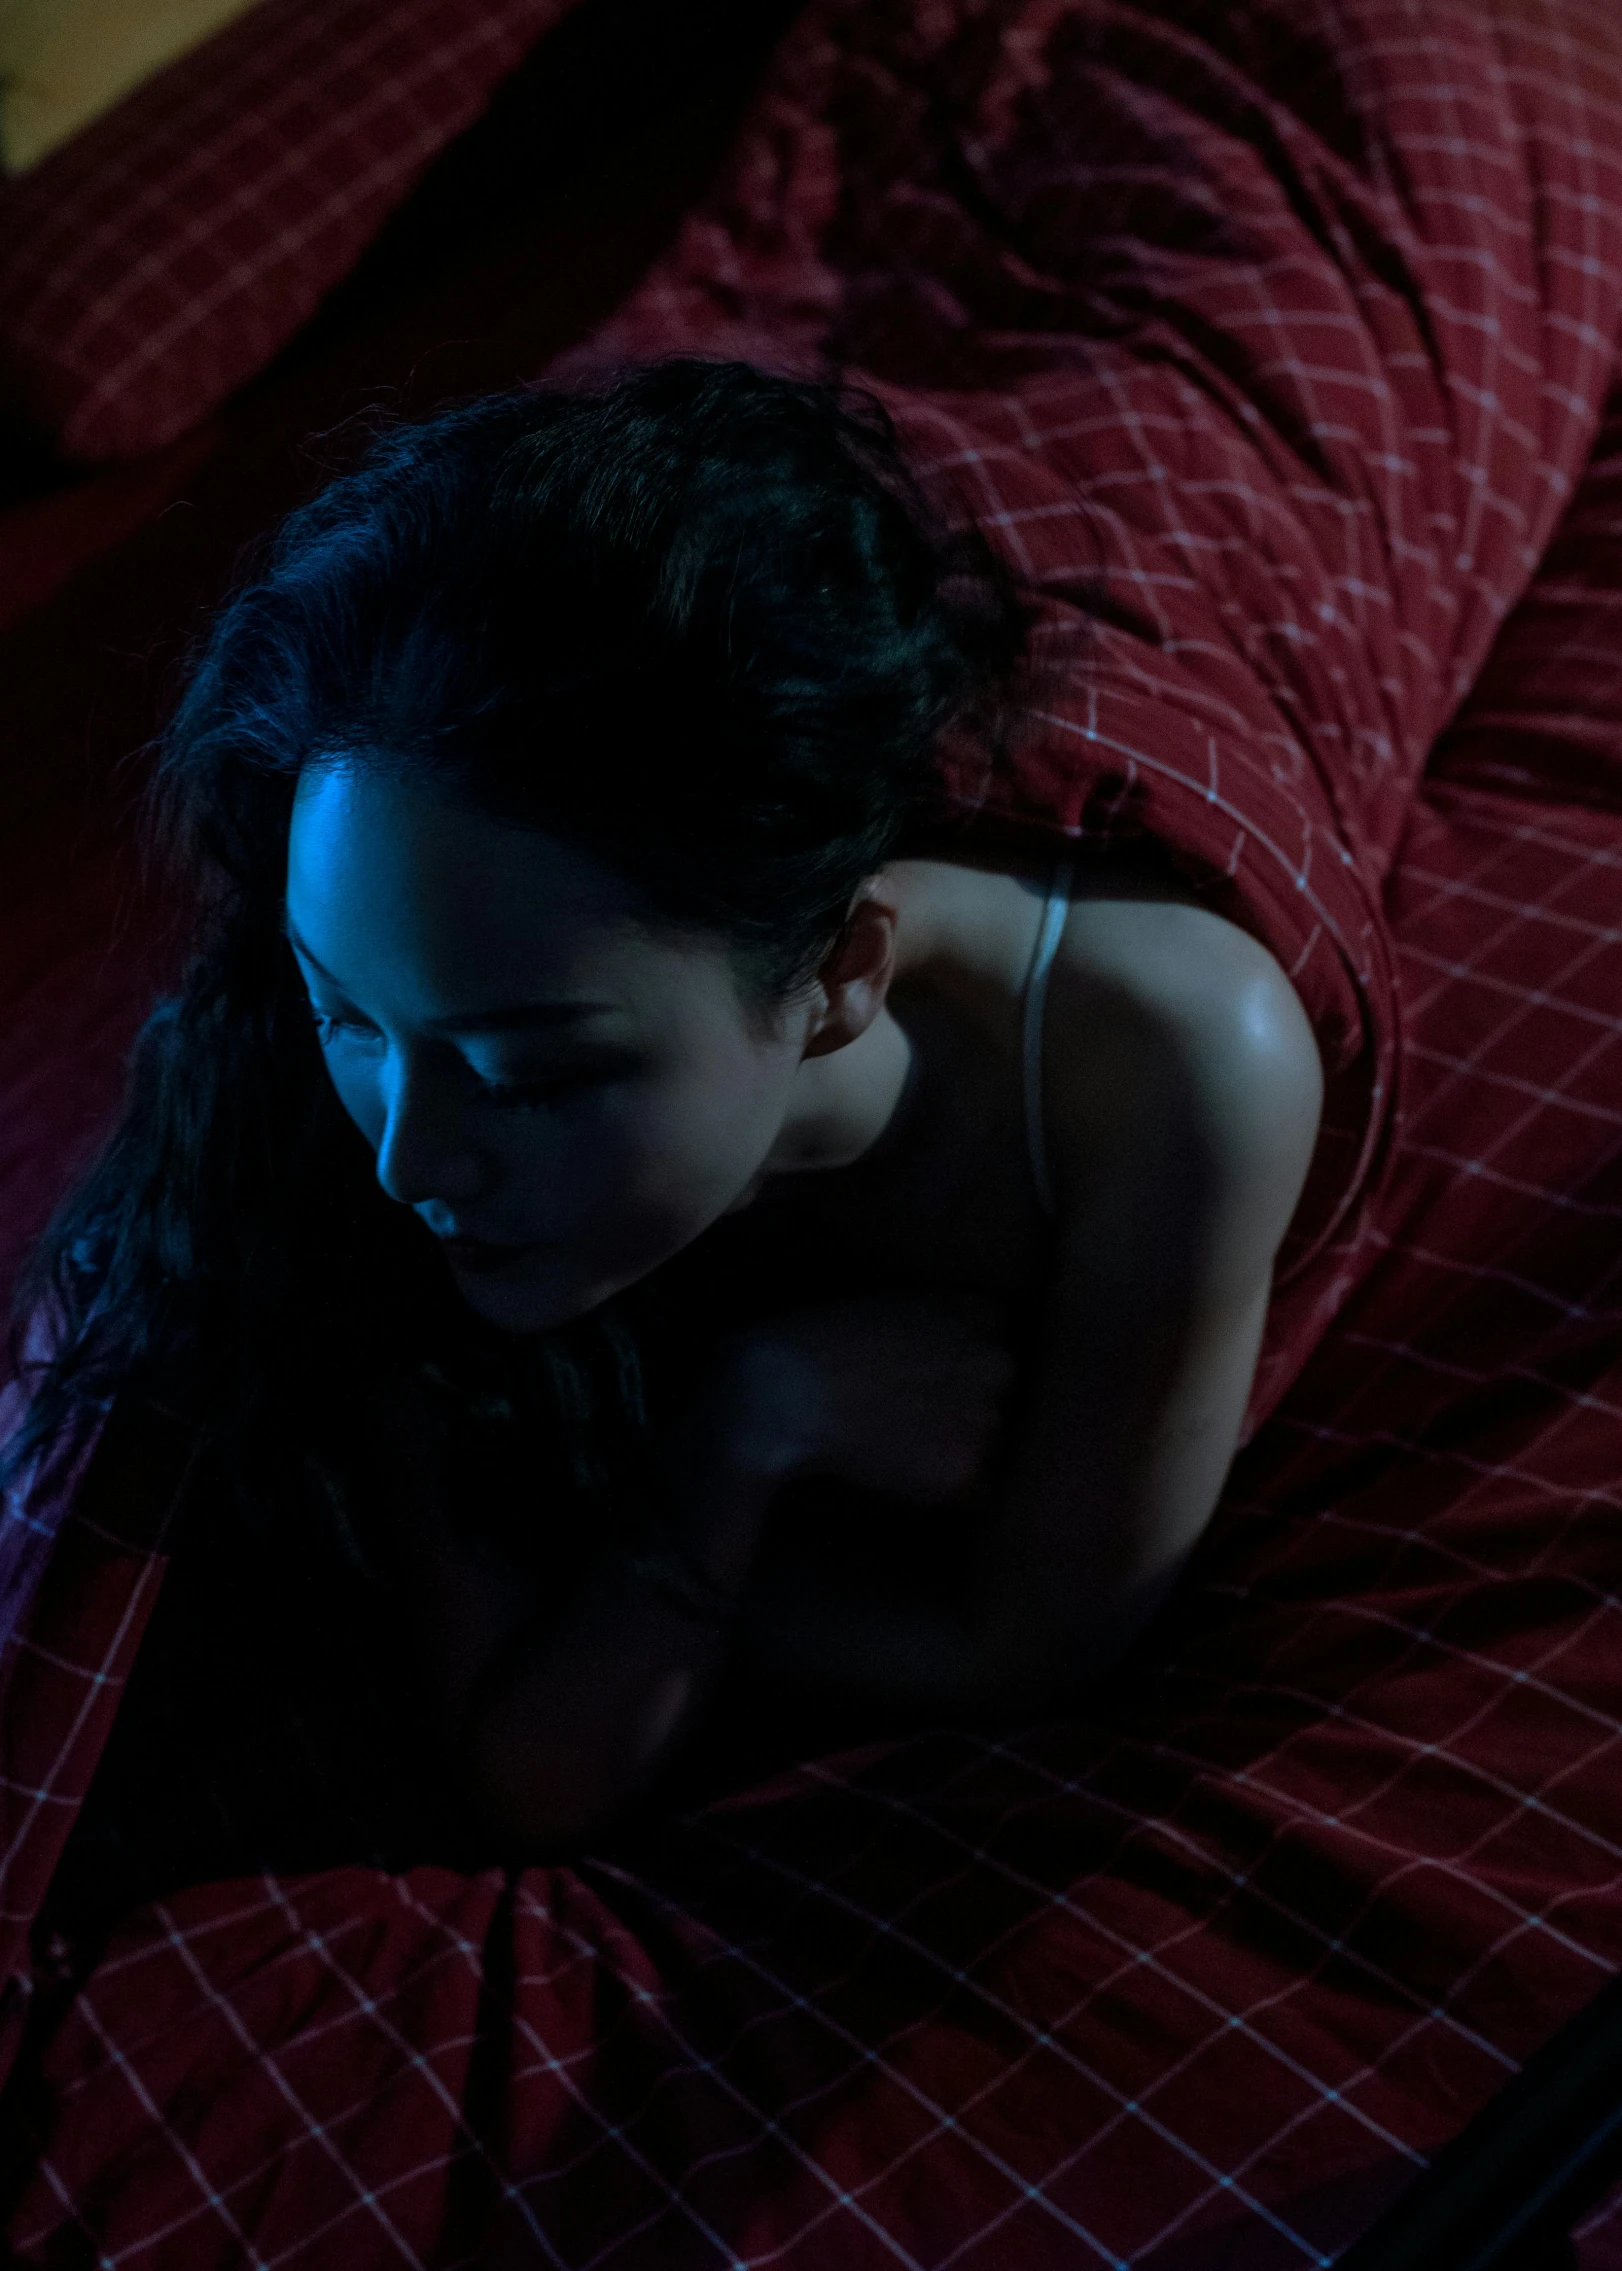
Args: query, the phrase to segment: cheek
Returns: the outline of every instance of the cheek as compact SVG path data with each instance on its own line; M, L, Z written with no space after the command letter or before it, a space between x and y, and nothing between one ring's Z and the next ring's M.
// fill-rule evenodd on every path
M424 1153L420 1128L412 1138L412 1165L432 1182L434 1162L444 1164L464 1152L483 1162L489 1179L503 1193L532 1191L548 1194L554 1215L578 1205L582 1189L601 1177L602 1161L594 1161L595 1145L571 1140L550 1115L471 1110L458 1119L452 1112L437 1124L434 1142ZM381 1069L365 1061L329 1062L327 1068L338 1101L377 1157L389 1124Z
M364 1064L342 1063L329 1054L324 1059L325 1071L339 1102L375 1153L382 1141L386 1118L380 1081L375 1071Z
M553 1238L617 1271L651 1266L709 1227L754 1175L782 1124L786 1076L774 1062L748 1058L678 1066L662 1077L610 1091L596 1107L564 1113L474 1112L463 1121L459 1135L507 1195L518 1200L511 1226L539 1239ZM380 1067L355 1057L326 1063L336 1096L375 1155L383 1142L388 1118ZM441 1138L457 1149L457 1135L442 1127Z
M753 1178L781 1122L782 1101L773 1089L723 1090L719 1097L705 1084L644 1088L566 1126L550 1122L545 1137L513 1140L505 1155L506 1172L531 1202L522 1211L533 1236L559 1241L555 1252L538 1257L512 1278L470 1278L462 1287L463 1296L480 1314L509 1330L535 1331L554 1327L587 1312L659 1268L711 1226Z
M729 1207L756 1173L778 1132L783 1114L782 1082L753 1065L720 1081L685 1074L628 1092L612 1110L581 1124L560 1148L553 1171L558 1216L571 1217L572 1234L616 1267L651 1266L702 1233Z
M685 1192L701 1203L724 1191L723 1205L734 1194L737 1184L753 1174L778 1132L783 1114L782 1083L753 1063L706 1077L685 1076L672 1080L646 1096L627 1130L626 1163L640 1187L651 1193L664 1190L674 1198Z

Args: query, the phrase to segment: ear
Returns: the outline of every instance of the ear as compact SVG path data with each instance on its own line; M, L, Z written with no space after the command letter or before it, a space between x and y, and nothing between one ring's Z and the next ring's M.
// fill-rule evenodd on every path
M854 1041L871 1026L884 1006L896 965L897 906L877 878L863 885L851 907L843 930L818 971L818 991L802 1055L806 1058L828 1054Z

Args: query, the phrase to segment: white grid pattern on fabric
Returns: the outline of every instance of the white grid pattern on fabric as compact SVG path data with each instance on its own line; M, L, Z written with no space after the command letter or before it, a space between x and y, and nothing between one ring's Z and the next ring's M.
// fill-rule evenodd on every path
M1401 1115L1384 1164L1276 1316L1273 1395L1163 1640L1129 1695L998 1742L941 1733L876 1747L662 1827L639 1864L524 1871L512 1907L504 2149L484 2144L494 2203L570 2271L694 2265L1140 2266L1243 2225L1294 2264L1325 2264L1357 2225L1320 2187L1413 2166L1622 1958L1622 1606L1607 1580L1622 1372L1618 1158L1622 667L1604 561L1622 475L1622 402L1607 404L1622 297L1622 55L1605 10L1538 0L1512 10L1361 0L1275 11L1281 39L1309 41L1292 120L1269 88L1252 104L1297 170L1312 153L1329 253L1296 228L1193 33L1166 28L1154 82L1117 106L1056 33L1098 11L1009 2L1001 61L1025 96L937 68L957 11L822 5L794 31L726 175L593 354L829 334L1062 607L1103 539L1113 613L1020 780L965 791L1067 835L1155 831L1223 875L1296 978L1332 1059L1376 1070L1344 1133L1348 1191ZM258 2201L251 2246L279 2271L368 2262L383 2201L420 2261L484 2244L434 2225L446 2167L469 2151L452 2070L475 2050L479 1941L496 1896L481 1880L331 1881L198 1888L130 1922L50 2045L55 2124L11 2239L30 2263L73 2225L122 2271L165 2271L222 2245L210 2222ZM1009 239L1000 250L905 132L918 74ZM1261 247L1254 257L1135 237L1120 201L1152 193ZM82 1652L43 1632L69 1717L92 1707L80 1666L111 1663L91 1619ZM337 2185L304 2218L260 2191L279 2159ZM1153 313L1085 330L1135 250ZM1388 268L1367 271L1330 192L1390 227ZM1312 128L1340 89L1370 151L1361 170ZM894 87L895 140L870 153L859 102ZM96 2191L106 2137L134 2127L114 2199ZM1577 793L1563 768L1596 749L1612 794ZM1147 146L1176 113L1185 128L1178 169ZM1502 778L1502 720L1528 743L1519 780ZM1390 275L1419 265L1429 334ZM231 2099L242 2131L207 2130L194 2107ZM1230 345L1251 400L1238 403L1208 333ZM1506 117L1549 161L1532 185ZM386 2143L366 2123L374 2099L398 2109ZM1506 336L1535 308L1534 351ZM1054 218L1084 198L1096 229Z

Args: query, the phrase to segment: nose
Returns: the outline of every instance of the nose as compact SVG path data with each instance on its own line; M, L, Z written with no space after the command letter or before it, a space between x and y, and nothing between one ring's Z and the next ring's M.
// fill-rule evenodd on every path
M462 1115L456 1100L419 1068L406 1067L396 1074L390 1094L386 1086L385 1120L375 1156L378 1183L391 1199L412 1207L437 1198L461 1206L481 1194L486 1171L476 1152L466 1143Z

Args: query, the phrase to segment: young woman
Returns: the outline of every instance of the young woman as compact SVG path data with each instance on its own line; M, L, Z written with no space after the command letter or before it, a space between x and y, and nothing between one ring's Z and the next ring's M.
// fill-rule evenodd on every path
M134 1834L172 1841L155 1877L274 1861L314 1802L292 1752L375 1793L391 1739L488 1849L544 1852L599 1830L702 1733L717 1698L808 1697L830 1726L1053 1703L1108 1670L1160 1602L1217 1501L1245 1413L1277 1250L1307 1175L1322 1099L1316 1044L1290 983L1263 948L1153 869L989 844L943 814L934 754L945 728L981 733L994 763L1031 702L1028 607L997 553L936 519L872 399L683 358L584 393L526 389L393 433L283 528L262 570L219 614L160 755L150 824L196 918L184 979L142 1033L124 1123L41 1247L18 1316L50 1288L69 1330L30 1413L31 1440L106 1388L180 1416L204 1443L155 1621L78 1837L85 1873ZM359 1798L342 1834L393 1859L414 1833L370 1837ZM381 1696L370 1753L355 1735L360 1687Z

